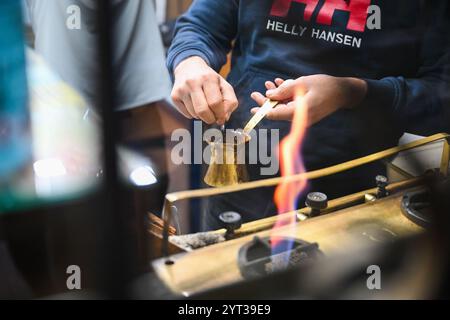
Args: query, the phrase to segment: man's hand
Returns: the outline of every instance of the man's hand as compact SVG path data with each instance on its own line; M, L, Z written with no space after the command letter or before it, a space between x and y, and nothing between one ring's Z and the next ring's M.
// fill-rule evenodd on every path
M296 105L294 100L297 92L303 94L304 104L308 109L308 125L310 126L318 122L341 108L351 108L359 104L365 97L367 93L367 83L363 80L352 78L341 78L324 75L313 75L299 78L295 80L289 80L277 79L273 82L269 81L265 83L268 90L265 98L261 93L253 92L252 97L261 107L267 98L282 102L267 115L267 118L273 120L282 120L291 121L294 116ZM256 113L259 108L254 108L251 113Z
M175 77L175 83L172 92L172 98L179 111L188 118L200 119L209 124L215 124L222 125L229 120L231 113L238 107L238 102L234 90L231 85L216 72L200 57L190 57L179 64L174 71Z

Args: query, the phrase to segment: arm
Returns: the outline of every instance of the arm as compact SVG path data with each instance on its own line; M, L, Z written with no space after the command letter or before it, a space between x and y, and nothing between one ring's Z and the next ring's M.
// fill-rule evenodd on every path
M173 41L168 53L168 64L169 70L173 73L177 65L188 57L197 56L201 57L211 68L217 71L225 64L227 55L231 49L232 42L236 36L237 30L237 25L238 7L237 0L196 0L186 14L180 17L177 22Z
M222 125L230 118L231 114L237 107L237 99L231 85L217 73L226 60L226 56L231 49L232 41L237 35L238 0L196 0L186 14L181 17L177 23L174 40L168 54L168 67L174 77L174 87L172 91L172 98L179 111L187 117L200 119L209 124L215 123Z
M432 22L422 42L421 65L415 77L388 77L378 80L366 80L368 85L368 95L362 104L374 108L385 107L390 108L401 121L405 131L425 135L449 130L450 86L450 5L445 1L433 6Z

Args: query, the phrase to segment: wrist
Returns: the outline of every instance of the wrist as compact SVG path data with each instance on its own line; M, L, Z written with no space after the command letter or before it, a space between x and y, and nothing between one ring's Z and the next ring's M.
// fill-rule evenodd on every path
M368 86L367 82L361 79L355 78L345 78L345 86L344 84L346 95L348 98L345 104L346 108L352 108L359 105L366 97L368 92Z
M191 56L183 60L175 67L174 72L174 76L187 66L191 65L192 64L203 64L207 66L209 66L208 65L204 59L202 57L198 56Z

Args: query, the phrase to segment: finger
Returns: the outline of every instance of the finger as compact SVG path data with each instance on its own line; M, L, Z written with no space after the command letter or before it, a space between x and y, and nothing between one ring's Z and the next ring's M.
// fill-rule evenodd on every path
M220 80L220 85L222 94L227 121L228 121L232 113L233 112L237 109L238 105L238 100L235 93L233 88L227 81L222 78Z
M266 81L265 84L266 89L268 90L272 90L277 88L277 86L274 82L270 81Z
M212 124L216 122L217 120L214 115L214 114L210 109L203 92L200 87L199 89L193 91L191 94L192 103L195 111L195 114L203 121L208 124Z
M210 109L213 113L216 119L218 125L223 125L226 120L226 112L223 99L219 81L217 77L217 81L208 81L204 83L203 88L207 103Z
M250 110L250 111L252 114L256 114L261 108L259 107L255 107ZM277 108L280 107L284 107L287 105L283 104L279 104L277 107Z
M178 111L182 114L187 118L189 119L193 119L193 117L189 112L184 104L185 103L180 102L173 100L175 101L173 101Z
M286 81L280 78L276 78L275 81L276 86L278 87L282 85L282 84Z
M262 106L267 100L267 98L265 96L258 92L254 92L251 94L251 98L260 106Z
M261 108L262 107L255 107L253 108L249 111L253 114L257 113ZM286 107L286 104L278 104L276 108L282 107Z
M290 99L294 96L295 90L296 85L294 80L286 80L276 89L272 90L268 90L266 94L269 99L281 101Z
M249 111L253 114L257 113L261 108L262 107L255 107L253 108ZM278 104L276 108L283 107L287 106L285 105L287 104Z
M269 112L266 117L267 119L277 121L291 121L293 118L295 111L295 104L293 103L286 104L288 105L283 104L278 106Z
M184 92L177 87L174 87L174 88L171 93L171 97L173 102L177 108L178 111L188 118L191 119L193 118L193 114L188 110L184 102L183 103L183 99L185 96Z
M187 95L183 97L182 103L187 111L191 116L192 118L197 119L198 119L198 116L197 116L193 106L192 101L189 95Z

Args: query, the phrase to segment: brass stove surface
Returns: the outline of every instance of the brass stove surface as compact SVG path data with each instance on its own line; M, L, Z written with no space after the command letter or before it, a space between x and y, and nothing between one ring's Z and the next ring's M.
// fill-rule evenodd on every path
M331 201L324 215L308 219L308 210L304 209L282 215L286 217L295 216L297 221L294 227L286 226L273 231L274 217L244 224L238 231L235 239L188 252L177 254L153 261L154 270L162 281L176 294L191 296L212 289L218 288L244 280L240 270L238 258L240 249L253 240L255 236L262 238L273 236L298 239L313 244L317 243L320 250L326 257L346 253L350 250L362 250L371 248L383 243L390 243L402 238L419 234L426 230L402 213L402 200L405 194L421 188L422 180L418 178L410 178L405 181L391 185L389 191L391 195L385 198L377 199L373 195L373 189ZM450 151L447 134L439 134L407 145L394 148L340 165L315 172L306 173L308 179L336 173L373 161L383 159L399 152L415 148L439 140L444 140L444 144L440 174L447 177ZM217 194L231 192L259 187L280 182L280 178L248 183L243 185L223 188L188 191L166 195L166 213L173 203L180 200L198 197L205 197ZM166 214L165 222L170 221L170 214ZM301 176L286 178L293 181ZM222 233L224 229L215 232Z
M298 223L292 231L290 227L285 227L275 231L274 235L293 237L312 243L318 243L321 251L326 255L339 253L343 248L368 246L382 242L394 241L398 238L416 234L423 231L421 227L412 222L402 214L400 207L402 198L404 193L400 193L393 196L371 203L364 204L327 215L306 220ZM154 268L158 275L173 292L187 296L209 289L215 288L243 280L238 264L238 254L241 247L253 239L255 235L251 235L214 245L187 253L183 253L170 257L171 265L166 264L167 259L163 258L154 262ZM260 237L269 237L272 231L265 231L256 234Z

